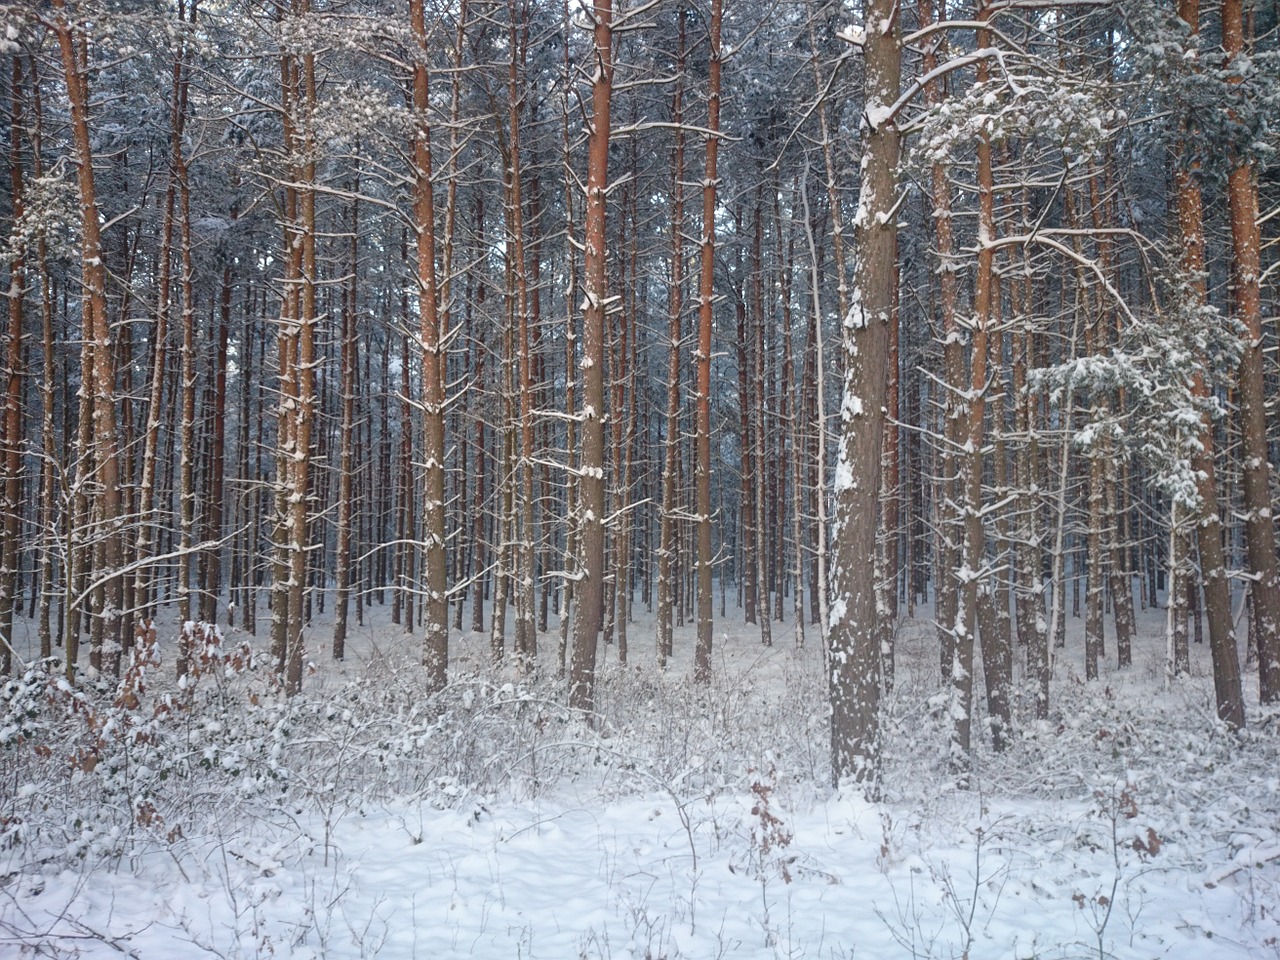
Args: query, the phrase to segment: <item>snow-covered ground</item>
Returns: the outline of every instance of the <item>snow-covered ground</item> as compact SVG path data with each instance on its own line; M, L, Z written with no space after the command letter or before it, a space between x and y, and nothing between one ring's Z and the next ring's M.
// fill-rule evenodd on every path
M1250 728L1237 738L1215 724L1207 649L1195 647L1192 677L1165 682L1162 610L1146 612L1133 668L1086 685L1078 661L1078 620L1056 665L1052 719L1035 724L1020 706L1015 745L999 756L980 746L969 790L958 790L946 770L947 734L931 626L907 620L898 632L898 681L886 702L884 799L877 804L829 789L822 655L815 642L797 650L789 628L776 624L770 649L741 621L717 624L716 679L708 691L688 681L692 628L677 631L677 655L664 674L653 667L653 624L631 625L629 666L606 650L597 699L602 720L590 728L565 710L562 683L484 667L488 637L455 637L454 683L435 699L421 695L415 641L384 621L356 631L346 663L318 661L302 695L287 703L262 669L232 669L240 633L207 650L202 674L180 691L171 683L173 634L161 637L160 658L122 691L74 693L35 671L0 703L0 957L542 958L1133 958L1280 957L1280 717L1259 713L1252 673ZM318 621L310 636L317 652L327 649L328 627ZM544 664L553 661L555 634L541 638Z

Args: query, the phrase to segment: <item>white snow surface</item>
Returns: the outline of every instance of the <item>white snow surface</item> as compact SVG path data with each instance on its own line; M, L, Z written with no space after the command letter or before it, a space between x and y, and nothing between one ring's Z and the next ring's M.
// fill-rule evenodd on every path
M270 688L268 669L233 669L239 631L206 650L206 671L179 692L171 681L174 641L148 671L137 709L104 691L91 726L57 682L34 673L0 702L0 957L473 958L1058 958L1227 960L1276 956L1280 925L1280 716L1260 711L1251 672L1250 728L1239 738L1214 723L1207 648L1195 646L1193 676L1164 683L1162 610L1145 611L1133 668L1083 683L1078 620L1069 619L1068 649L1057 660L1050 720L1032 720L1019 673L1013 747L997 756L980 733L986 710L976 698L974 769L964 790L947 771L949 721L938 681L934 629L925 619L905 620L897 632L895 689L885 697L883 797L830 790L821 644L812 625L803 650L788 642L762 648L756 626L717 622L716 678L708 692L689 681L693 626L676 629L677 656L664 673L653 666L653 621L629 627L631 663L619 666L616 646L602 648L597 722L590 726L564 709L564 682L483 666L488 635L453 635L452 685L434 701L420 693L417 642L386 622L356 629L344 664L327 661L328 628L318 621L309 634L317 671L291 703ZM555 624L540 640L545 673L554 673Z

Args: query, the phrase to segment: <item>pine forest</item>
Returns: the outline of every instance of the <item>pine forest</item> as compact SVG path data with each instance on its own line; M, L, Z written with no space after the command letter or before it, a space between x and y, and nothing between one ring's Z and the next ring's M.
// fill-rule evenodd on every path
M0 2L0 955L23 957L422 958L1271 958L1280 957L1280 408L1280 6L1269 0L109 0Z

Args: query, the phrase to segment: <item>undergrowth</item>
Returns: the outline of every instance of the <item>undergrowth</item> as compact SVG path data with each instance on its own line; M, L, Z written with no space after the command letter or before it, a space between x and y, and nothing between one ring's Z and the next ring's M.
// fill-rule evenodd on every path
M57 871L133 870L160 851L183 874L261 879L280 864L315 857L337 864L333 833L343 819L390 807L463 811L479 820L494 804L529 801L566 789L601 800L661 795L673 801L696 889L699 860L725 841L750 851L740 868L759 882L765 914L794 876L828 875L787 850L791 816L829 798L825 684L819 652L781 649L721 660L709 687L649 665L605 664L597 675L596 712L589 718L568 709L566 681L548 674L518 676L511 665L457 671L443 690L427 695L416 658L374 657L352 678L319 677L299 695L286 697L273 670L247 644L227 642L211 625L190 626L191 667L180 681L156 658L154 642L140 644L122 680L69 686L56 659L36 664L0 687L0 889L13 903ZM1261 715L1241 734L1219 725L1195 683L1160 697L1141 696L1140 678L1117 675L1111 685L1055 681L1055 712L1045 721L1019 715L1010 747L997 755L977 736L972 790L959 790L947 770L948 720L930 671L907 668L883 702L884 796L877 867L894 876L933 831L968 822L976 857L1003 871L1048 849L1073 849L1104 864L1099 876L1063 872L1048 879L1079 904L1093 956L1104 956L1116 927L1134 928L1147 895L1143 877L1175 865L1214 884L1280 858L1277 808L1280 723ZM952 909L935 922L956 927L956 942L974 943L982 909L995 909L999 894L941 862L915 864L950 891ZM904 901L884 914L900 943L917 944L916 907ZM1273 910L1271 873L1250 874L1259 916ZM244 911L258 910L252 897L235 887ZM229 843L247 824L253 842ZM217 863L229 853L240 862L235 870ZM423 837L405 821L412 844ZM969 872L988 877L981 861Z

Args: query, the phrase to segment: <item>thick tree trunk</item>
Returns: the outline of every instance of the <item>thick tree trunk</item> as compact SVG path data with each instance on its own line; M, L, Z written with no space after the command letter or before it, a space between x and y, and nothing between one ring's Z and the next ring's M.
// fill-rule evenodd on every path
M834 557L828 646L833 781L861 783L868 795L878 792L881 663L877 633L874 567L866 561L875 551L889 326L894 300L897 186L899 135L887 108L897 100L900 82L901 38L897 4L890 0L866 0L865 21L869 26L864 44L865 90L863 174L854 225L856 257L849 311L841 318L845 368L842 396L840 438L834 483L835 511L832 534Z
M1270 491L1260 285L1260 238L1257 173L1251 160L1235 156L1230 158L1227 191L1233 255L1233 288L1235 313L1246 328L1247 345L1239 371L1239 410L1243 466L1243 485L1249 569L1254 579L1250 590L1257 614L1260 697L1263 703L1280 702L1280 569L1277 559ZM1222 43L1229 68L1235 59L1247 56L1242 0L1224 0L1222 7Z
M1231 729L1239 729L1246 723L1237 643L1231 609L1231 589L1223 545L1215 464L1213 452L1213 427L1206 417L1201 429L1199 454L1192 461L1199 480L1197 489L1201 502L1197 532L1215 687L1217 714ZM1180 145L1185 165L1175 170L1178 226L1182 244L1182 266L1196 307L1207 301L1202 197L1195 164L1190 164L1189 153L1196 147L1184 137ZM1200 30L1199 0L1179 0L1178 14L1194 35ZM1192 389L1199 398L1206 399L1208 392L1202 377L1197 377Z

